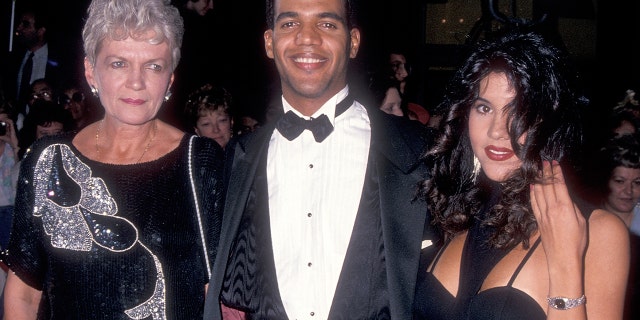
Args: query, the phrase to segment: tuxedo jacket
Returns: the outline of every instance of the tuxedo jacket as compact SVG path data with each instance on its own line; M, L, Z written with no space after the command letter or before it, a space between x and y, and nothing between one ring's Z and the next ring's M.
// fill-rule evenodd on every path
M363 319L370 318L411 319L413 300L421 251L424 243L435 243L437 239L428 224L426 204L420 200L413 201L418 182L426 177L428 171L419 157L433 141L433 135L418 122L386 114L376 109L367 109L371 125L371 145L361 204L329 314L329 319ZM275 126L275 121L248 135L242 136L227 147L228 156L227 192L218 253L214 263L205 305L204 319L221 319L219 301L244 311L260 319L284 319L284 312L278 291L271 247L268 213L266 170L266 155ZM374 250L381 248L383 257L366 257L368 253L380 254ZM234 263L239 255L247 255L243 264ZM367 230L371 231L379 241L368 240ZM247 241L247 233L252 237L258 233L252 241ZM381 305L384 310L378 310L376 304ZM357 255L365 246L364 254ZM238 248L248 249L248 253Z

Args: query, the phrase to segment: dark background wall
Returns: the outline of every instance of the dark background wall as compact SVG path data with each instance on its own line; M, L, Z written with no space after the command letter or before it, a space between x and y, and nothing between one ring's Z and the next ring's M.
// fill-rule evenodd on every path
M501 6L512 3L532 8L534 15L549 14L552 22L550 27L559 33L566 42L577 42L575 55L591 97L595 101L594 114L599 112L598 105L608 107L621 99L627 88L640 89L640 65L638 51L638 41L640 37L640 25L637 21L638 1L570 0L537 0L517 1L502 1ZM478 8L479 0L379 0L375 1L361 1L360 8L361 27L363 31L363 42L362 49L354 64L357 79L366 79L373 66L380 62L386 47L398 43L408 48L413 57L416 72L424 77L429 104L437 103L442 87L464 49L464 44L449 44L427 43L426 38L434 38L426 26L430 23L429 19L437 19L429 10L435 5L460 5L464 8ZM230 88L235 97L239 108L261 110L279 85L273 64L264 54L262 35L264 29L263 0L217 0L214 9L208 16L208 28L201 40L214 48L210 55L209 68L204 70L212 81L221 83ZM47 6L54 24L51 41L64 48L70 64L75 68L70 74L82 78L82 54L80 32L88 0L47 0L43 5ZM9 52L9 32L12 1L4 0L0 6L0 59ZM584 25L593 26L593 34L585 33ZM174 108L178 112L179 106L168 105L168 109ZM15 0L18 7L23 0ZM474 13L464 12L468 16Z

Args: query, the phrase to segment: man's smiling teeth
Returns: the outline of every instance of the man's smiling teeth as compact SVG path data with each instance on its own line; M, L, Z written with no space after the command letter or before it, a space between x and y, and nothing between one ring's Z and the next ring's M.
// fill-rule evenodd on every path
M297 63L319 63L323 61L321 59L309 58L297 58L293 60Z

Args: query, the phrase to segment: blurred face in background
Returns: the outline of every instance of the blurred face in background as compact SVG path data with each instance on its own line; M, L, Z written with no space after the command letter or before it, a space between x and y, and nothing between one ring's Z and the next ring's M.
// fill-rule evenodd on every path
M383 101L380 107L381 110L386 113L398 116L404 116L401 106L402 100L398 89L394 87L388 88Z
M622 121L618 127L614 129L614 132L617 137L625 135L634 134L636 133L636 127L629 121L625 120L623 121Z
M195 1L189 0L186 5L188 9L193 11L199 15L202 16L206 15L209 11L213 9L213 0L197 0Z
M406 67L406 59L404 55L400 54L396 54L392 53L389 57L389 62L394 75L395 79L400 82L404 81L408 75L408 71Z
M29 101L27 102L32 106L36 100L40 99L48 101L53 101L53 93L52 89L49 84L43 81L37 81L32 84L32 89Z
M630 168L619 166L613 170L608 182L608 188L609 192L606 198L605 207L606 209L615 213L631 213L640 199L640 169Z
M43 28L36 28L35 23L35 19L33 13L27 12L22 14L16 25L15 31L15 37L16 41L23 45L27 48L37 45L43 35L44 32Z
M231 138L232 134L232 123L230 115L222 108L218 108L214 110L206 110L201 113L196 123L195 131L198 135L210 138L216 141L220 146L224 148Z
M256 129L260 127L260 123L254 118L250 116L242 116L239 120L240 124L237 124L238 128L237 129L237 134L241 134L255 131Z
M36 138L40 138L46 136L54 135L63 133L64 129L64 127L62 123L55 121L54 121L44 125L37 125L36 128Z
M60 104L71 113L73 119L76 121L84 116L85 112L85 97L83 93L79 90L75 88L64 90L64 95L61 99Z
M0 136L7 136L10 132L14 130L13 127L13 121L12 121L7 113L4 113L4 109L3 111L0 111L0 122L4 123L1 129Z

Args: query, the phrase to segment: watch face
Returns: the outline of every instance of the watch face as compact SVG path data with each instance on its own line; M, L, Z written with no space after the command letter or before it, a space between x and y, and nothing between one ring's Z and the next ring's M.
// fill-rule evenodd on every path
M586 302L586 298L583 294L582 296L576 299L572 299L564 297L559 297L547 298L550 307L560 310L567 310L581 305Z
M563 299L557 298L556 300L555 298L554 304L557 309L565 309L566 307L565 301Z

